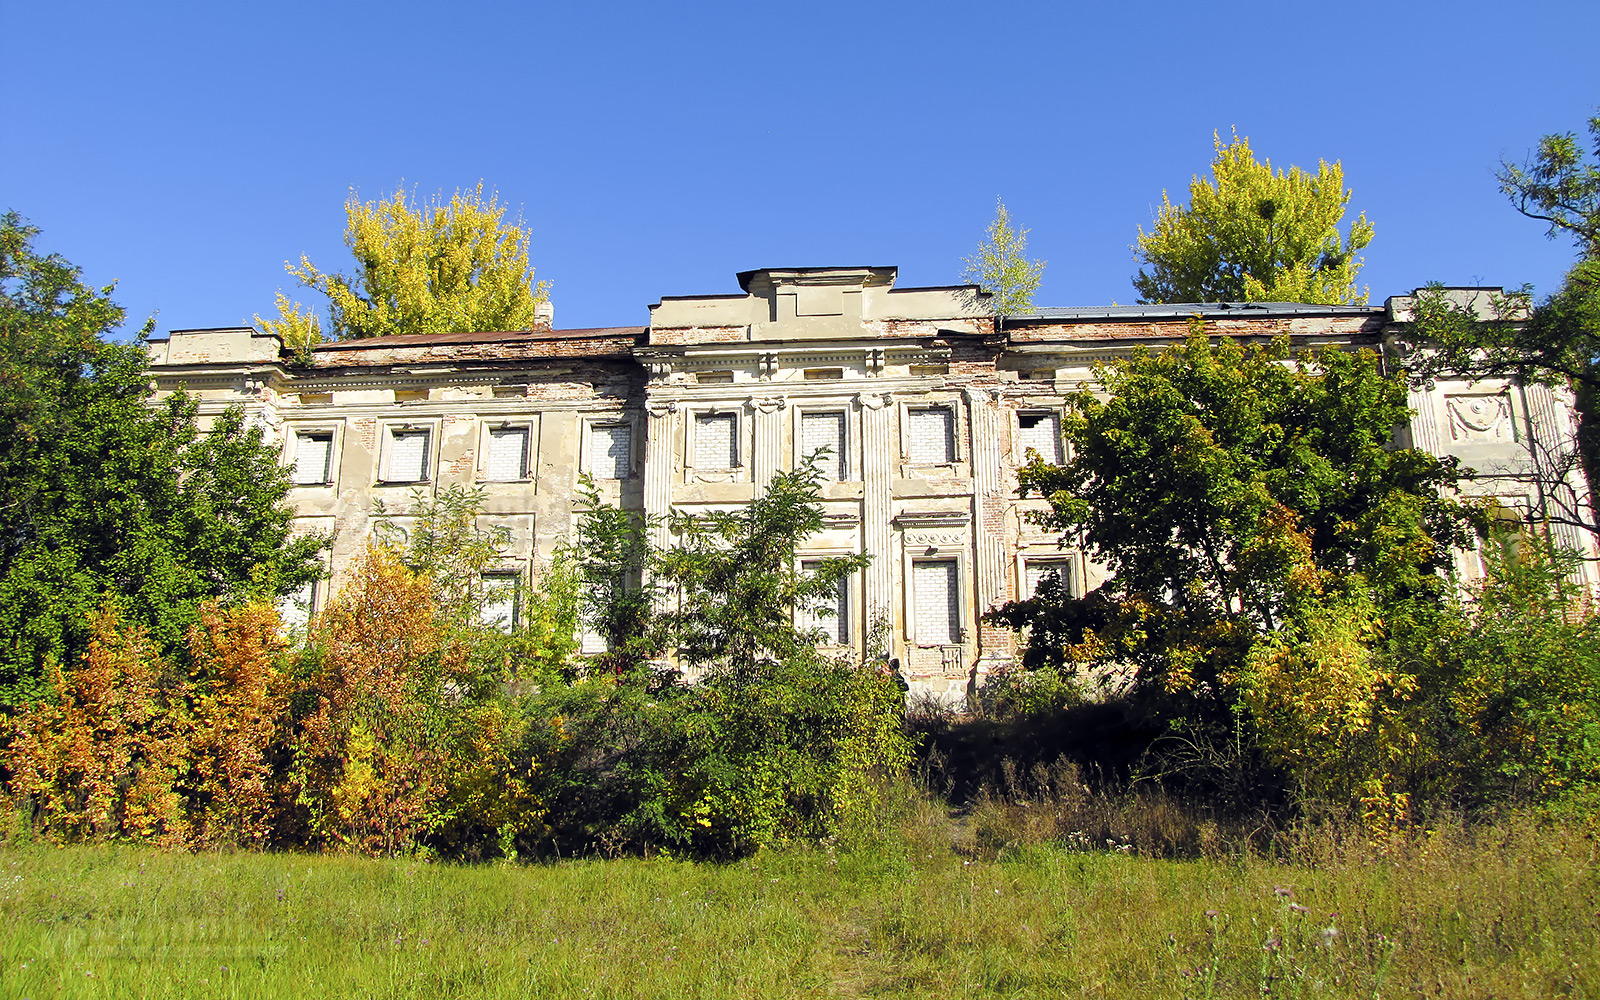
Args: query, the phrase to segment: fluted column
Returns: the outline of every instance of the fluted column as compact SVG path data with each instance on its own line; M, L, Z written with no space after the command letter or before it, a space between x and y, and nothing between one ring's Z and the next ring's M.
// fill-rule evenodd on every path
M679 406L672 400L651 400L646 403L647 420L643 480L643 505L645 513L652 525L649 534L649 543L658 551L665 550L670 540L666 521L669 513L675 450L674 419Z
M1007 499L1002 478L1003 457L1008 445L1008 419L998 400L998 394L988 390L969 388L964 392L971 423L971 463L973 478L973 518L976 572L976 615L980 615L1006 599L1008 570L1004 539ZM978 624L979 659L1010 655L1009 631Z
M903 617L895 614L896 607L893 568L892 485L899 449L895 436L895 410L891 393L859 394L857 401L861 408L862 424L864 500L862 514L864 551L873 558L866 571L865 583L866 605L869 618L881 613L890 616L892 629L903 625Z
M763 488L783 466L781 451L783 413L789 403L785 397L761 397L754 401L754 447L752 471L753 481L758 489Z

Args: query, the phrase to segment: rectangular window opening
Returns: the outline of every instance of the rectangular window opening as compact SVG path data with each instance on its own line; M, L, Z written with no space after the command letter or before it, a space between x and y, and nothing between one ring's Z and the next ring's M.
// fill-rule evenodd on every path
M408 430L396 429L391 431L390 452L385 481L393 483L425 482L429 451L430 434L428 430Z
M913 563L913 601L915 616L916 642L921 645L953 645L961 641L957 560L924 560Z
M842 368L816 368L803 370L803 380L833 380L842 379L844 374Z
M704 413L695 415L695 429L694 464L696 468L706 470L723 470L736 468L738 458L736 434L737 418L734 413Z
M497 573L486 573L482 575L482 599L479 612L479 620L482 625L507 631L515 629L520 621L520 574L513 572Z
M316 581L308 581L295 591L280 598L278 602L278 610L284 626L287 630L301 632L305 630L315 610L315 602L317 587Z
M821 630L826 645L849 645L849 592L848 579L838 581L836 593L829 594L828 603L802 610L799 616L799 626L806 630ZM809 576L815 572L818 561L802 562L802 572Z
M589 470L593 478L619 480L628 478L632 470L631 451L631 426L627 424L601 424L592 426L590 439Z
M823 481L843 481L849 478L849 469L846 451L845 426L845 414L841 412L825 412L821 413L801 413L801 453L803 458L816 457L816 467L822 472Z
M331 481L331 466L333 437L331 433L297 433L295 445L295 464L293 474L294 485L325 485Z
M1024 562L1023 583L1023 593L1018 597L1025 600L1035 596L1041 584L1047 579L1054 580L1062 596L1070 595L1072 584L1071 564L1068 560L1051 559L1047 560L1028 560Z
M302 405L309 405L328 404L332 403L332 392L325 393L302 393L298 394L298 402Z
M428 400L429 396L429 391L425 389L416 389L414 390L394 390L394 396L395 402L399 403L410 402L420 402Z
M527 463L529 427L498 427L490 430L489 451L486 467L486 478L492 481L518 481L527 478Z
M710 371L697 373L695 377L696 384L714 384L733 383L735 374L731 371Z
M954 423L952 410L946 406L936 408L914 409L907 411L908 458L915 464L947 464L954 461Z
M918 377L941 376L949 374L949 364L930 364L928 365L911 365L909 373L911 377Z
M1059 414L1051 411L1018 413L1019 443L1023 460L1027 460L1029 451L1037 453L1044 462L1057 465L1062 464L1063 456Z

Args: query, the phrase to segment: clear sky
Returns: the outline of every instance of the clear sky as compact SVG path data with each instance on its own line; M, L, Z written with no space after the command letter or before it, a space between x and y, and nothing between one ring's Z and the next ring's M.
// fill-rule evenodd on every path
M899 265L901 285L954 283L1002 196L1047 266L1037 305L1089 305L1133 301L1131 244L1166 189L1179 201L1212 158L1212 131L1234 127L1278 167L1341 159L1353 202L1377 227L1361 279L1377 302L1428 281L1556 287L1573 251L1515 213L1497 190L1492 171L1503 158L1521 160L1545 132L1578 130L1600 102L1600 1L1560 0L1346 3L761 3L197 3L0 0L7 84L0 116L0 208L15 208L43 230L39 248L64 253L96 284L112 281L135 323L158 310L157 329L233 325L270 310L276 288L294 291L282 263L303 253L326 270L348 269L341 205L351 187L370 200L404 186L429 194L484 182L524 213L539 277L552 281L557 327L642 324L660 296L737 292L734 271L767 266Z

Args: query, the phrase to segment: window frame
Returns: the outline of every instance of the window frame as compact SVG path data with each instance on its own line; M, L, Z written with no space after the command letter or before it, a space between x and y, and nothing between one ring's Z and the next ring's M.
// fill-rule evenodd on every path
M411 486L434 482L438 455L436 445L439 439L439 429L436 421L423 420L419 421L392 421L381 424L381 449L377 485L384 486ZM393 477L392 463L396 438L409 434L424 434L426 438L420 471L423 476L419 479L397 479Z
M748 423L744 406L733 404L713 404L693 407L686 410L686 422L684 467L688 475L729 475L740 476L747 472L749 448L745 440ZM701 467L697 463L699 421L703 417L716 417L729 416L733 419L732 440L732 464L728 466L712 467Z
M906 624L906 640L908 645L919 648L939 648L968 645L972 633L968 606L970 602L967 560L964 552L941 551L936 554L911 556L906 559L906 569L903 580ZM916 567L926 563L948 563L954 566L956 619L954 623L956 636L955 640L925 641L921 635L918 621L915 582Z
M804 449L804 422L806 416L822 416L833 415L840 417L842 441L837 456L842 474L835 478L823 480L824 484L835 483L861 482L860 462L856 460L856 435L852 417L853 410L844 400L836 403L801 404L795 407L794 424L792 430L792 460L794 469L800 468L806 456Z
M857 629L853 620L857 597L857 581L860 574L854 571L839 581L839 593L840 599L835 619L838 627L820 646L831 649L851 649L855 647ZM808 565L850 554L843 550L831 551L809 551L796 555L797 571L804 575ZM808 631L825 627L818 622L802 622L802 616L808 618L816 613L796 608L793 613L795 627ZM838 640L838 632L843 632L843 641Z
M637 414L587 416L583 418L580 434L579 474L589 475L598 482L621 482L638 478L640 474L641 444L640 423ZM629 444L625 476L618 478L596 475L593 463L592 448L595 434L600 428L626 426L629 431Z
M1065 568L1066 594L1077 597L1081 591L1081 568L1076 554L1057 550L1046 553L1019 553L1015 560L1016 579L1015 584L1016 600L1029 600L1035 595L1033 591L1024 592L1029 567L1040 565L1057 565Z
M523 483L531 480L536 452L536 423L530 418L493 419L484 418L480 444L479 481L489 483ZM491 477L490 472L494 434L498 431L515 431L521 430L525 435L520 464L520 474L517 478L503 479Z
M905 464L920 468L951 468L968 461L965 437L961 431L963 411L959 398L935 398L908 400L899 402L899 425L901 459ZM950 448L948 453L951 457L944 461L934 462L923 461L912 458L911 413L916 412L943 409L950 417Z
M521 626L521 603L525 575L521 567L487 570L479 574L480 592L480 602L477 616L479 625L489 628L494 628L509 632L516 632ZM510 621L503 624L486 621L484 617L484 610L490 605L487 599L490 592L489 580L509 581L509 583L496 583L496 589L507 589L511 590L510 613Z
M328 488L337 484L341 457L341 424L313 423L309 424L291 424L288 428L287 440L285 444L284 462L290 474L292 487L302 489ZM299 482L295 480L298 464L299 441L303 437L310 437L328 436L329 442L325 478L316 482Z
M1057 465L1064 464L1068 457L1062 429L1064 424L1064 414L1060 408L1047 406L1024 406L1015 411L1013 422L1014 433L1013 440L1013 464L1020 466L1027 463L1026 449L1022 439L1022 419L1027 416L1053 417L1055 424L1056 449L1054 458L1046 455L1040 455L1047 463Z

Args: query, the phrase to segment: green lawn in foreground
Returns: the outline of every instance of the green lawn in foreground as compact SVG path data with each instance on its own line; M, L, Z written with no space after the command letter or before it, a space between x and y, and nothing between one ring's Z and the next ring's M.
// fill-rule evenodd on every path
M1600 893L1594 840L1576 831L1500 828L1475 839L1449 831L1400 851L1311 843L1292 866L1254 858L1176 862L1041 846L990 862L906 840L850 853L822 847L775 852L727 866L641 860L583 861L553 865L465 867L327 856L165 853L133 848L0 848L0 997L702 997L887 996L965 997L1394 996L1505 997L1600 996Z

